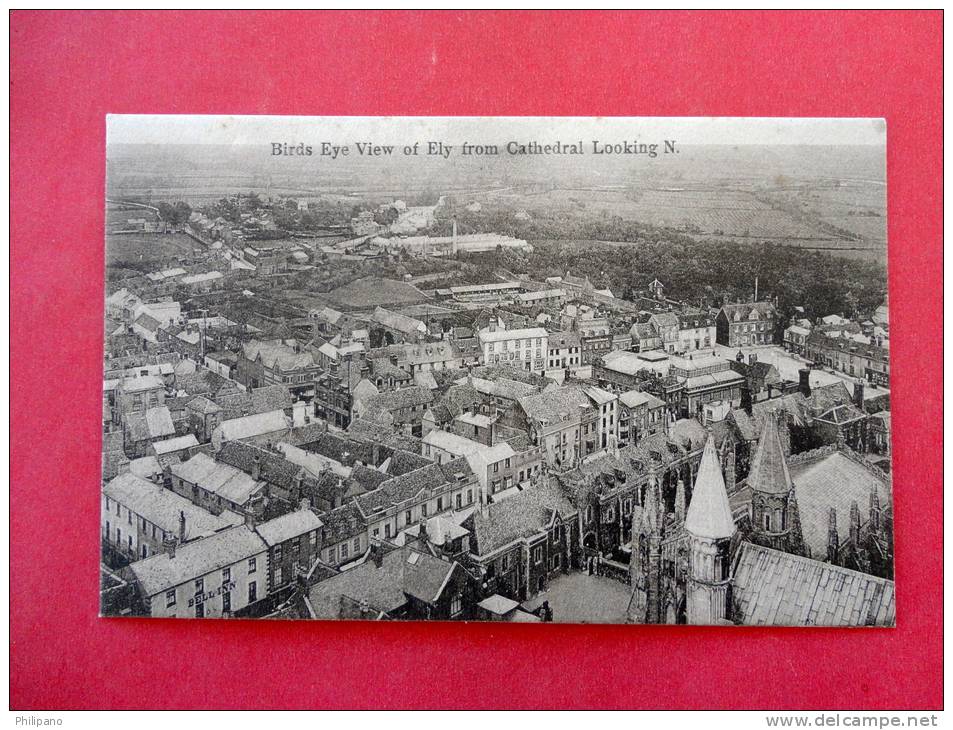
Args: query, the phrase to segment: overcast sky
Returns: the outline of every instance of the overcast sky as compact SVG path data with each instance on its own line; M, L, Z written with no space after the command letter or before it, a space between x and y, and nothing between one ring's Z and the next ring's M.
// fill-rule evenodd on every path
M312 144L321 142L342 143L367 142L401 145L432 140L458 144L462 142L504 144L509 141L546 143L599 140L605 142L674 140L680 145L717 144L740 145L840 145L844 144L885 145L886 125L883 119L752 118L496 117L338 117L155 115L108 115L107 120L107 143L194 144L264 144L279 142Z

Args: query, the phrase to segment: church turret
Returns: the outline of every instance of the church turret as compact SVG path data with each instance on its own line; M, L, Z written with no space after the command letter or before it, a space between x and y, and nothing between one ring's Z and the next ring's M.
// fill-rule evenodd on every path
M681 525L684 521L686 516L686 503L685 484L683 480L679 478L676 486L675 501L675 518L677 523Z
M839 548L839 535L837 529L837 516L835 507L831 507L829 511L828 545L827 548L827 562L833 564L837 564Z
M868 523L871 533L875 535L880 532L881 520L880 502L878 490L874 485L871 490L869 501L869 512Z
M699 466L685 523L690 543L690 564L686 600L687 622L691 624L715 624L730 619L730 541L736 530L713 438L709 435Z
M797 520L793 486L778 429L778 419L773 413L765 417L762 433L748 473L747 483L752 493L752 528L751 541L764 546L788 552L795 551L797 541L792 534L792 527Z
M643 501L642 520L637 533L633 528L632 552L630 570L633 593L629 609L630 620L637 623L660 623L663 619L661 604L661 586L662 580L661 547L664 524L663 506L658 480L653 470L649 476Z

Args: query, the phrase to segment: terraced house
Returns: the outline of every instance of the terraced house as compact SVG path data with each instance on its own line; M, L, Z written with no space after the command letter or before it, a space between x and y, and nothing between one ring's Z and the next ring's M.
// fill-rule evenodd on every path
M430 464L384 481L378 488L357 496L343 506L321 516L324 526L324 561L331 566L340 565L361 557L374 540L394 540L400 531L416 525L432 516L474 505L478 498L479 482L464 458L459 458L440 465Z
M723 305L715 318L717 343L731 347L771 344L775 341L778 316L774 304L768 301L728 304Z

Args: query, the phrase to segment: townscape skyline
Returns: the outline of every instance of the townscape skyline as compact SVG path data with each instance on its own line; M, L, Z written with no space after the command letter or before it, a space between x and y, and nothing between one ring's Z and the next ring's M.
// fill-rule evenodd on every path
M769 625L891 626L895 622L885 190L880 179L886 133L881 120L154 117L112 115L108 121L101 596L104 615ZM451 133L498 138L556 129L568 139L609 138L636 123L652 133L681 128L684 139L733 140L716 155L687 149L680 162L642 169L613 160L601 185L595 156L541 155L486 166L445 157L446 172L418 179L381 160L309 171L297 156L237 150L197 157L164 140L193 138L242 145L269 134L302 144L305 131L380 141L411 131L423 139L451 139ZM779 139L825 141L834 152L802 159ZM142 140L163 140L156 152L139 153Z

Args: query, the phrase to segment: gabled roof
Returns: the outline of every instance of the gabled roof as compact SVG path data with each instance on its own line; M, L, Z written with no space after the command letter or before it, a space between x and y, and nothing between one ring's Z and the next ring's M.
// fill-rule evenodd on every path
M266 546L259 536L242 524L178 547L174 558L163 552L129 565L147 596L153 596L222 568L258 555L266 550Z
M178 536L180 524L180 516L184 515L186 540L190 540L213 533L226 527L231 523L225 515L215 516L172 491L128 472L113 478L102 490L104 495L110 499L121 504L134 513L160 529Z
M398 610L406 604L410 596L430 605L438 600L454 571L460 568L457 563L444 561L409 547L404 547L386 552L380 558L380 565L373 559L368 559L359 565L315 584L309 591L309 599L317 618L336 618L341 616L349 600L353 604L364 605L369 610L379 613L388 613Z
M502 501L488 505L484 514L477 510L462 524L474 534L476 545L471 545L471 550L477 554L484 556L519 539L534 536L548 528L557 513L563 519L575 514L575 509L569 499L551 484L541 483L529 487Z
M741 320L745 320L749 318L754 309L759 317L773 316L777 313L772 302L766 301L759 302L728 304L722 306L720 311L724 313L730 320L734 320L737 315Z
M778 432L777 418L772 413L764 419L764 424L760 439L754 456L752 460L747 479L747 484L752 490L763 493L785 495L791 491L792 482Z
M728 497L713 438L709 437L706 443L696 477L685 523L685 530L695 536L713 539L731 538L736 529Z
M290 419L287 418L282 410L273 411L246 416L224 421L215 429L225 441L236 440L287 430L290 426Z
M274 546L289 540L306 534L321 528L323 524L316 514L309 509L294 511L260 524L256 527L256 531L268 546Z

